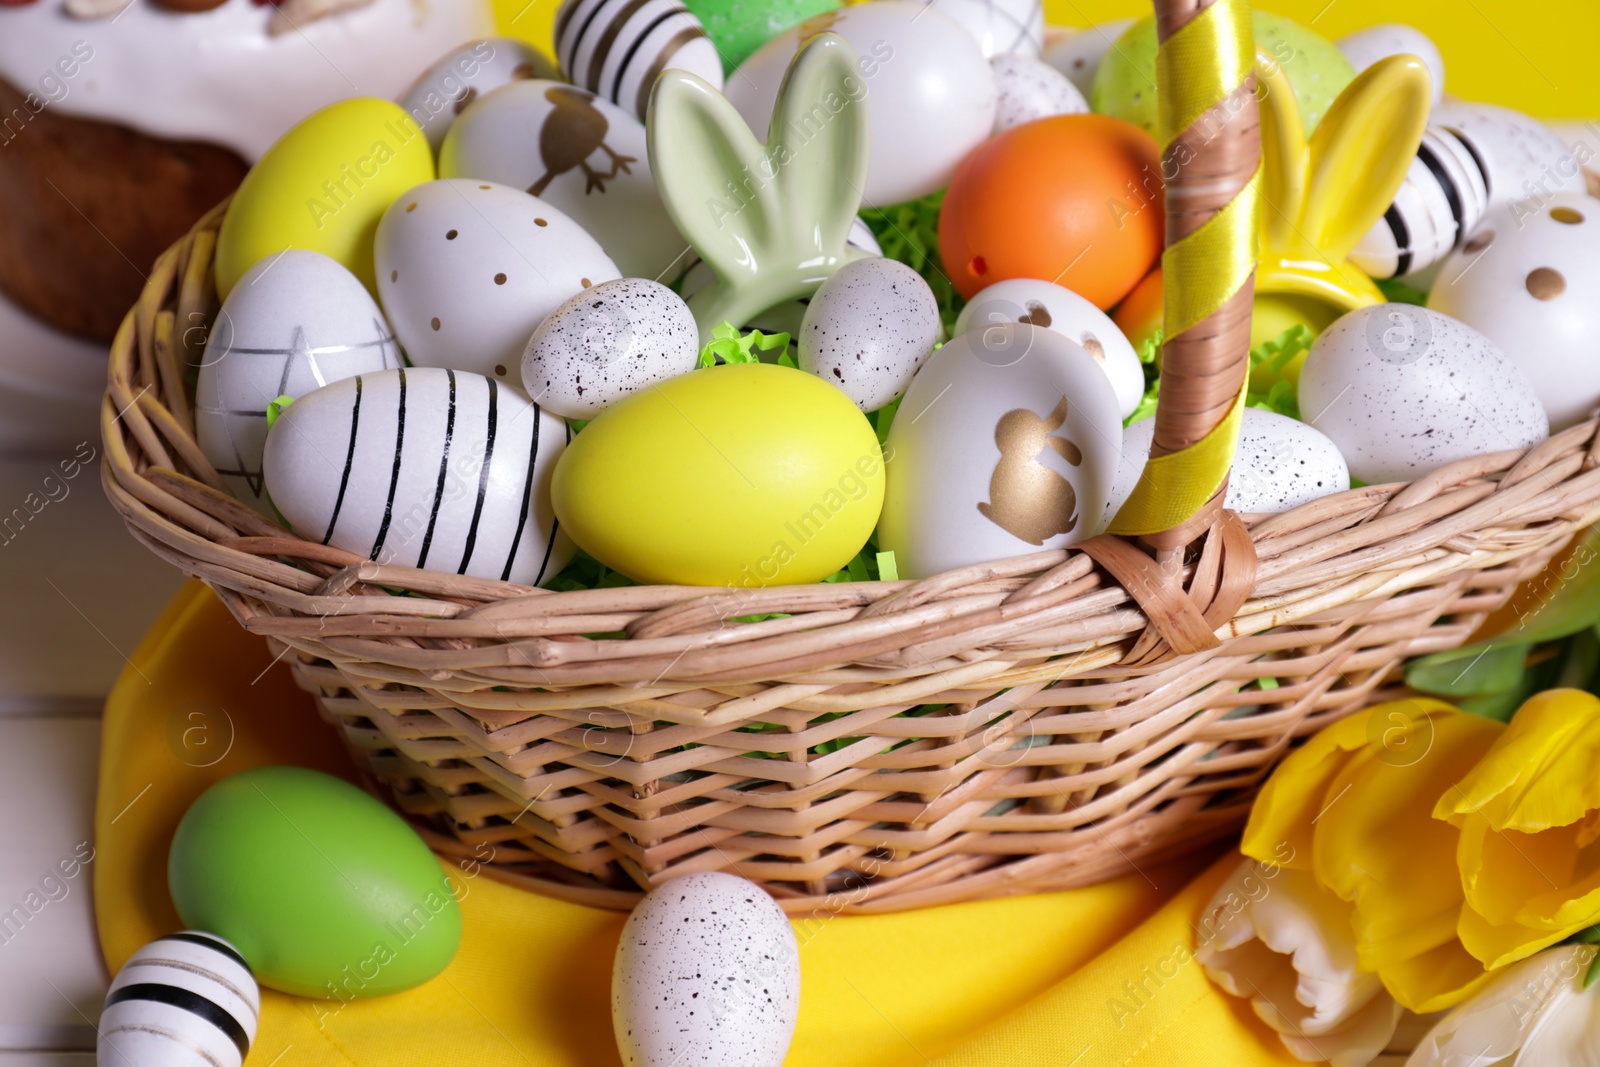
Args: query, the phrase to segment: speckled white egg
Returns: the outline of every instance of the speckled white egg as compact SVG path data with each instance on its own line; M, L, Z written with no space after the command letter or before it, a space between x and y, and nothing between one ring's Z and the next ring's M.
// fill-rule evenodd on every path
M198 376L195 405L196 438L201 450L236 497L265 513L261 459L267 432L266 407L279 396L299 397L338 379L401 365L400 349L379 309L363 284L337 261L311 250L290 250L255 264L233 289L212 326Z
M941 325L936 298L923 278L905 264L884 258L866 258L847 263L823 283L809 301L798 337L798 366L843 390L864 411L873 411L902 395L938 341Z
M1093 25L1076 31L1068 30L1046 48L1042 59L1066 76L1087 100L1091 95L1094 79L1101 62L1114 43L1136 20L1132 18L1122 18Z
M548 202L504 185L465 179L443 179L423 184L402 195L386 212L377 229L375 251L380 300L412 364L466 370L514 383L522 353L535 328L566 299L600 282L618 278L617 267L581 227Z
M723 64L700 19L679 0L563 0L556 15L554 34L558 59L571 82L598 94L644 120L653 86L663 69L678 69L697 75L719 91L723 85Z
M437 151L455 120L477 99L510 82L526 79L559 77L554 63L540 51L523 42L502 36L467 43L446 53L417 80L401 99L400 104L420 125L431 147Z
M1600 199L1565 192L1536 204L1514 204L1489 215L1462 249L1446 262L1427 305L1482 332L1518 364L1531 381L1555 431L1564 429L1588 417L1600 404L1600 360L1595 349L1600 343Z
M876 0L834 10L790 28L758 49L729 78L724 92L756 135L765 141L780 84L802 41L823 30L839 35L856 51L862 76L856 85L870 112L870 163L862 203L876 208L913 200L947 186L956 168L969 152L993 133L996 99L993 73L977 40L949 15L912 0Z
M260 1005L259 988L250 967L231 944L211 934L185 931L156 939L133 954L111 982L98 1026L97 1063L101 1067L240 1067L257 1033Z
M565 421L529 402L517 389L469 372L421 367L354 376L313 392L282 411L268 436L264 457L265 481L276 506L297 535L384 563L535 585L557 574L572 554L571 540L558 530L550 496L550 475L571 434Z
M1239 440L1223 506L1240 513L1278 513L1349 488L1349 470L1336 445L1322 433L1295 419L1265 410L1247 407L1243 413ZM1155 424L1154 418L1146 418L1124 429L1123 454L1105 516L1108 523L1130 496L1149 457Z
M1111 318L1082 296L1057 284L1035 279L1009 279L985 288L966 304L953 327L956 334L983 329L1010 322L1022 322L1052 330L1078 343L1090 354L1105 373L1115 392L1120 416L1126 418L1137 408L1145 388L1143 368L1130 342Z
M1556 192L1586 192L1586 183L1580 159L1562 138L1538 120L1516 111L1487 104L1469 103L1452 99L1441 102L1430 114L1430 122L1453 132L1483 163L1490 212L1515 202L1530 201L1536 204Z
M521 360L522 381L530 397L544 409L569 418L588 419L621 398L697 367L699 336L694 317L682 299L665 286L649 279L630 279L607 281L570 299L545 319L530 340Z
M1087 113L1090 109L1082 93L1061 73L1041 60L1014 54L1000 54L990 58L998 94L995 127L996 133L1042 118L1063 114Z
M480 99L455 125L440 150L440 177L477 179L524 189L565 213L592 236L627 276L671 279L675 263L687 254L687 246L668 216L656 190L648 160L646 131L641 122L615 105L579 87L548 80L532 80L509 85Z
M674 878L648 893L625 922L615 958L612 982L613 1030L623 1064L633 1067L780 1067L791 1043L800 1003L800 968L795 934L783 912L765 891L748 880L727 873L699 873Z
M987 58L1006 53L1037 58L1043 49L1045 19L1041 0L916 0L948 15L961 24L978 42Z
M1409 24L1389 23L1372 26L1337 40L1336 46L1350 62L1356 73L1362 72L1380 60L1393 55L1412 55L1422 60L1429 72L1432 84L1432 103L1438 104L1443 94L1445 78L1445 68L1442 56L1437 46L1427 34Z
M886 494L879 525L879 548L895 551L900 577L920 579L957 567L1062 547L1098 534L1103 529L1106 504L1122 453L1122 427L1114 392L1100 367L1077 343L1060 334L1027 324L1006 323L987 330L970 330L941 347L917 373L898 410L885 445Z
M1439 312L1406 304L1380 304L1345 314L1319 336L1308 355L1299 382L1299 408L1310 424L1331 439L1345 458L1352 476L1370 484L1409 481L1459 459L1491 452L1528 448L1548 437L1548 420L1531 383L1520 367L1482 333Z

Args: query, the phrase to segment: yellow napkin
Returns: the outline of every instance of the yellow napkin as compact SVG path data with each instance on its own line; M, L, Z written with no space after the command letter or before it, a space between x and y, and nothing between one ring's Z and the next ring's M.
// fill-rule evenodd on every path
M1294 1063L1244 1006L1217 992L1177 947L1191 943L1191 927L1231 858L1189 884L1199 862L1161 866L1096 888L873 917L832 917L796 926L802 945L802 1011L788 1067L828 1067L1169 1065L1235 1067ZM135 654L106 705L97 815L96 908L103 949L113 972L143 943L181 926L166 892L166 855L173 830L187 805L211 783L252 766L288 762L356 778L335 734L258 638L241 631L205 587L192 583L178 595ZM404 994L346 1004L305 1000L264 990L260 1031L248 1062L256 1067L428 1067L468 1063L490 1067L600 1067L618 1064L609 1019L609 974L623 915L543 898L477 876L463 901L464 938L456 961L437 979Z

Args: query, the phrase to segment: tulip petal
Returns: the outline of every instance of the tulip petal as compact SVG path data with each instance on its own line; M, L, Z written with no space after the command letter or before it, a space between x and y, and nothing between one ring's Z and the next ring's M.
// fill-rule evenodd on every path
M1600 1067L1600 998L1581 988L1582 977L1562 979L1535 1019L1515 1062L1520 1067L1542 1067L1559 1064L1563 1067ZM1593 957L1591 953L1573 960L1574 965ZM1573 967L1580 976L1586 968Z
M1496 973L1485 969L1482 963L1466 951L1459 941L1452 939L1426 952L1381 969L1379 975L1385 987L1398 1002L1413 1011L1422 1014L1438 1012L1455 1006L1486 986Z
M1494 828L1534 832L1581 822L1590 811L1600 810L1600 776L1593 772L1600 763L1600 699L1581 690L1555 689L1536 694L1522 705L1490 752L1460 783L1458 793L1440 800L1434 816L1454 820L1471 813L1481 813Z
M1438 798L1475 765L1504 729L1499 723L1447 709L1428 712L1411 720L1415 743L1427 746L1397 754L1378 747L1353 755L1328 787L1335 797L1318 821L1313 841L1313 868L1318 881L1342 898L1355 902L1354 928L1362 968L1379 972L1443 945L1454 944L1463 894L1456 866L1458 830L1429 814ZM1402 998L1404 1005L1418 1011L1417 1004Z
M1340 1029L1322 1035L1294 1034L1280 1031L1280 1039L1293 1055L1305 1062L1325 1061L1332 1067L1367 1067L1387 1046L1393 1036L1403 1009L1387 996L1380 995L1375 997Z
M1532 928L1514 922L1501 924L1492 923L1469 906L1463 908L1458 926L1458 935L1463 946L1489 969L1495 970L1524 959L1564 939L1570 933Z
M1490 981L1475 995L1438 1022L1418 1046L1406 1067L1487 1067L1505 1062L1516 1056L1562 986L1572 984L1592 954L1587 948L1575 946L1549 952L1493 975ZM1562 1058L1534 1062L1519 1056L1517 1064L1564 1064Z

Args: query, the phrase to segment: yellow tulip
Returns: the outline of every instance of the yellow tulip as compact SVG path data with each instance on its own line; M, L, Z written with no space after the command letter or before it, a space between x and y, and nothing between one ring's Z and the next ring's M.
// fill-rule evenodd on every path
M1436 806L1435 816L1460 828L1457 861L1467 904L1458 927L1461 941L1474 956L1492 969L1517 961L1600 921L1600 722L1600 699L1584 691L1560 689L1540 693L1523 704L1489 752Z
M1256 802L1241 847L1253 859L1310 872L1324 889L1352 905L1350 921L1360 968L1377 975L1396 1001L1416 1012L1434 1012L1456 1004L1488 980L1485 966L1464 949L1456 934L1465 899L1455 866L1458 832L1430 817L1434 805L1491 747L1504 727L1434 700L1416 699L1380 705L1330 726L1289 757L1275 773Z

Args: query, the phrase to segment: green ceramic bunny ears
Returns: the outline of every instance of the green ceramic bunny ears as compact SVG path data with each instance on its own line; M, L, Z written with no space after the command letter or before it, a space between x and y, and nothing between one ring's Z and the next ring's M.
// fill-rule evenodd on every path
M660 197L676 226L715 276L689 300L703 339L722 321L739 326L780 302L809 296L839 267L859 255L845 243L859 205L868 164L866 89L853 49L835 34L822 33L803 44L786 73L776 101L767 145L761 144L728 100L698 76L673 68L662 73L654 88L647 116L649 160Z

